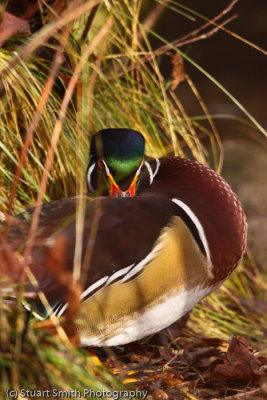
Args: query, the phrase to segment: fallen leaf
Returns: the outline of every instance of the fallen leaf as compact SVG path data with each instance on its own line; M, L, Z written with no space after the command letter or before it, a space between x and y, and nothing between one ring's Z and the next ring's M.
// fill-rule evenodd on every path
M159 350L160 356L161 356L163 360L168 361L169 361L175 357L175 355L170 349L166 348L160 348Z
M179 389L175 388L169 388L171 389L166 389L166 394L167 392L168 398L170 400L183 400L185 399L182 395Z
M130 354L129 360L132 362L136 362L140 363L141 362L145 363L149 363L149 357L148 357L143 354L137 354L136 352L132 352L134 353Z
M212 366L211 357L217 356L215 357L220 357L220 352L217 348L213 347L203 347L191 348L189 347L184 350L183 356L189 366L200 367Z
M247 382L256 381L266 373L261 369L262 364L260 360L254 356L247 341L243 339L238 339L235 337L233 337L228 349L226 356L222 363L216 365L211 373L210 380L213 382L245 381Z
M160 388L160 387L163 383L164 382L164 378L163 377L159 377L159 378L155 380L149 388L150 393L151 392L155 391L155 390Z
M185 75L182 58L180 54L176 53L172 58L171 62L172 62L173 65L172 70L172 74L171 89L174 90L175 90L180 83L181 82L185 80Z
M152 394L152 396L153 400L164 400L169 398L166 392L158 388L157 390L156 388Z
M31 33L29 24L27 20L17 17L5 11L3 12L2 13L2 17L0 25L0 46L10 37L16 34L20 33L29 34Z

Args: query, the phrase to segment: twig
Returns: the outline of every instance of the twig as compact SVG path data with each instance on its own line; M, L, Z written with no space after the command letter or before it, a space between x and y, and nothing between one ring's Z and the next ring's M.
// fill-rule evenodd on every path
M182 389L180 389L180 391L182 395L187 400L200 400L202 399L198 398Z
M206 39L212 36L213 35L225 25L227 24L237 17L237 15L234 15L225 21L208 32L193 38L182 41L181 40L181 39L176 40L167 45L160 46L160 47L153 51L153 54L148 54L146 55L138 61L122 71L117 73L116 76L119 77L123 76L127 73L138 68L140 66L149 61L156 56L159 56L164 54L168 51L175 48L181 47L185 45L190 44L197 41Z
M233 20L237 18L237 14L235 14L227 19L227 20L218 25L214 28L208 32L202 34L191 38L186 40L187 39L179 39L173 42L172 41L172 46L179 47L196 42L197 41L206 39L211 37L226 25L232 21ZM168 46L169 45L165 45L161 47L163 48L167 48Z
M87 20L86 25L82 34L82 38L81 36L82 41L84 41L86 37L87 36L91 26L94 18L99 7L99 4L98 4L93 7L89 16Z
M237 0L233 0L229 5L228 7L227 7L216 16L212 19L207 21L207 23L185 35L179 39L177 40L179 41L183 41L188 38L191 37L198 35L200 32L206 28L211 25L215 25L215 22L222 18L225 15L231 11L236 3L239 1Z
M229 5L216 16L200 27L196 29L188 34L170 43L171 44L161 46L152 53L154 54L148 54L141 59L137 62L132 64L127 68L120 72L119 71L115 74L119 77L123 76L126 72L130 72L146 62L148 62L152 57L161 55L165 53L169 50L175 47L181 47L188 44L211 37L214 34L225 25L237 17L235 16L231 17L227 20L219 25L215 23L225 15L230 12L238 0L233 0ZM216 27L209 32L204 34L199 35L199 33L211 25L216 25Z
M261 389L263 388L258 388L248 391L242 391L241 393L237 393L237 394L225 397L224 396L224 400L230 400L247 399L252 399L252 396L260 394L264 395L266 392ZM209 400L218 400L217 398L213 398ZM263 397L262 398L263 400Z

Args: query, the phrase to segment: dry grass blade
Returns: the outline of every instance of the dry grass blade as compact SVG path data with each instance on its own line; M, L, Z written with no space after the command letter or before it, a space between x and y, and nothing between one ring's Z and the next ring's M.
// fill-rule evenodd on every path
M51 93L56 77L59 68L63 61L63 52L66 45L70 30L66 29L62 36L62 38L56 51L50 72L43 90L42 89L41 97L38 103L31 122L28 128L25 138L24 144L22 148L18 165L15 173L15 177L10 195L4 234L6 237L8 230L9 220L13 207L14 200L17 192L17 187L21 178L22 173L22 169L27 157L28 150L31 144L35 130L40 119L44 108Z
M144 5L143 1L90 0L82 2L77 0L70 3L62 13L57 7L60 2L43 2L40 26L29 40L25 38L24 43L8 40L0 51L1 96L0 101L0 166L1 192L0 197L1 213L7 220L6 231L13 215L33 204L40 205L45 201L83 194L85 190L85 175L90 137L94 132L107 127L125 127L142 131L147 142L146 155L151 157L172 154L193 158L205 164L213 164L220 171L223 155L219 135L201 95L179 61L182 57L187 58L210 79L214 79L185 54L178 54L177 48L210 37L236 17L228 15L238 0L233 1L213 19L208 20L186 9L189 14L206 21L203 25L171 43L153 32L152 28L165 8L171 8L176 2L165 0L154 2L146 19L140 20ZM47 253L45 263L47 270L52 273L58 286L67 296L68 310L61 320L56 317L43 293L38 291L38 283L27 264L33 248L39 219L40 207L34 211L28 243L24 255L14 253L2 239L0 251L2 274L11 273L17 283L23 270L50 315L49 320L40 322L28 317L21 304L24 292L21 284L17 287L1 281L7 291L1 291L0 308L0 398L4 397L6 387L19 389L25 385L29 387L70 390L74 387L81 391L85 388L116 390L125 388L104 366L96 366L88 352L73 346L78 344L74 321L79 305L80 289L90 268L93 246L97 231L101 204L95 211L86 251L82 255L83 219L85 206L84 199L77 202L75 256L73 271L65 271L64 238L59 236ZM254 304L251 300L257 296L265 304L267 289L260 272L251 259L245 259L244 263L223 287L196 307L189 318L186 337L171 340L172 352L160 349L151 368L161 361L159 374L172 368L179 378L167 376L165 385L178 384L180 389L169 395L202 400L206 393L200 392L208 373L199 372L197 381L192 381L198 370L193 366L191 371L181 364L182 355L179 340L193 344L205 336L206 340L218 340L224 347L234 334L241 334L251 338L252 345L262 352L266 346L266 321L259 302ZM183 79L186 86L197 101L204 115L196 121L190 116L174 86ZM178 62L172 78L162 74L159 55L177 54L172 58ZM188 359L207 362L210 349L199 349L205 344L204 338L199 347L184 352ZM138 378L126 374L119 359L114 362L115 368L123 370L121 379L138 383ZM160 386L160 381L155 381L154 395L167 396ZM163 44L155 49L151 45L152 34ZM147 351L157 351L159 346L145 344ZM205 147L209 139L213 154L208 154ZM183 383L182 373L192 377ZM17 295L17 301L11 301L10 293ZM128 348L135 363L133 346ZM222 351L216 348L212 354ZM200 391L195 393L196 385Z
M66 25L70 23L76 19L81 15L87 11L93 8L102 2L102 0L93 0L92 2L88 2L85 4L78 7L74 8L72 4L70 6L70 10L66 10L65 14L59 19L47 26L43 28L42 32L38 32L38 35L18 53L5 69L1 71L2 80L10 69L14 68L16 64L17 64L24 60L34 52L37 48L46 43L49 38L53 36L57 32L61 30ZM3 85L0 81L0 97L3 93ZM76 2L79 3L79 1Z
M67 271L65 267L65 261L64 254L66 247L66 241L64 235L59 235L52 248L47 250L45 257L44 266L53 276L55 280L55 284L59 292L64 293L64 302L69 305L65 314L64 321L62 325L71 343L77 346L80 344L78 335L74 321L80 308L80 301L81 289L78 284L74 280L71 271ZM54 268L56 264L57 268Z
M44 170L45 170L40 184L40 189L36 204L36 208L33 215L31 227L29 234L29 239L23 256L27 259L32 249L33 244L34 240L34 235L37 228L40 210L40 206L42 203L44 194L46 189L48 174L51 168L55 151L62 127L63 122L67 109L69 103L83 67L87 60L90 55L101 40L107 33L111 26L111 20L109 20L90 44L83 54L82 57L75 70L70 81L63 100L56 125L51 139L51 144L49 150L47 154Z

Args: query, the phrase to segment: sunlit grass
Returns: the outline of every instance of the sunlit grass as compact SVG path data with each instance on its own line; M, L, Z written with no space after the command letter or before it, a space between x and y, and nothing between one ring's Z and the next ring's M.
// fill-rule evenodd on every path
M18 388L33 390L65 390L69 391L75 389L82 394L84 389L101 390L119 390L123 388L119 381L87 351L83 349L77 349L67 342L64 343L59 337L52 336L47 332L36 327L37 322L35 320L29 321L24 310L22 308L16 316L15 311L5 304L2 304L0 311L1 323L0 366L0 375L1 379L0 390L0 397L5 399L6 389ZM28 333L24 335L26 328Z
M185 82L202 107L203 115L192 119L184 108L182 99L171 88L171 78L166 79L161 73L158 59L151 47L151 36L156 36L174 52L181 52L175 46L142 25L140 15L144 2L127 0L123 2L107 1L83 2L87 12L82 12L78 2L72 2L71 7L56 22L47 20L43 28L23 43L11 42L7 48L0 49L0 72L2 79L0 106L0 205L2 213L9 212L14 216L30 205L34 205L40 192L48 151L52 153L51 164L47 167L48 183L44 185L43 201L49 201L85 192L85 174L88 158L90 137L98 130L109 127L128 127L142 132L146 140L146 155L154 157L169 154L186 155L203 163L213 165L220 170L221 155L220 139L202 100L188 77ZM42 330L36 328L36 321L31 320L24 336L26 314L19 303L12 307L4 301L1 306L1 343L0 362L2 387L37 387L81 388L86 386L97 389L121 387L115 378L101 366L95 366L87 352L79 350ZM266 323L261 315L252 315L241 305L240 298L248 299L255 294L264 298L267 290L261 284L260 274L255 267L252 276L246 273L245 262L224 286L195 308L188 326L195 332L204 332L210 336L229 338L234 334L247 336L264 343L264 332ZM10 200L22 150L29 132L33 132L26 159L21 163L22 173L11 208ZM181 53L190 62L199 69L235 102L233 95L185 54ZM83 37L92 6L97 7L96 14L88 33ZM170 2L168 6L181 14L184 12L177 2ZM257 128L261 128L239 102L239 107ZM70 90L70 82L76 70L77 74L76 90ZM62 53L53 77L51 72L56 65L55 53L61 49ZM211 145L212 156L205 150L206 138ZM70 98L66 98L66 108L62 111L63 98L69 94ZM195 18L188 8L185 14L190 18ZM82 217L82 210L78 210L78 215ZM82 59L87 50L89 55ZM202 120L210 122L202 125ZM46 86L50 78L51 85ZM106 31L100 31L106 26Z
M209 336L229 340L234 335L248 337L257 349L265 349L267 344L266 334L267 324L265 312L255 304L251 309L246 306L246 301L259 299L267 301L267 288L262 275L253 263L253 260L246 257L242 263L232 275L230 279L225 282L222 287L199 304L195 306L190 316L190 320L188 326L195 332L201 332Z

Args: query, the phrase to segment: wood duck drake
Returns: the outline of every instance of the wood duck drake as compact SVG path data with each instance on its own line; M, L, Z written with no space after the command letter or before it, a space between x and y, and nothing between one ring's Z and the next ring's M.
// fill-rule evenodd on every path
M246 244L246 219L238 199L226 182L211 169L195 161L178 157L156 159L150 162L144 159L145 142L141 133L128 129L106 129L99 132L92 138L87 176L87 184L90 195L84 195L85 207L82 258L82 267L86 274L84 291L81 296L82 303L76 322L82 345L108 346L125 344L155 333L171 324L188 312L196 303L219 287L229 276L241 260ZM68 269L72 271L75 247L75 217L78 198L72 197L42 205L36 242L31 255L30 267L56 315L61 316L68 306L64 298L56 286L51 275L43 267L45 249L53 244L59 234L64 234L67 245L65 257ZM33 208L17 217L20 221L19 226L10 226L9 241L15 249L21 248L29 230ZM92 237L93 223L98 228ZM89 246L92 252L87 258Z

